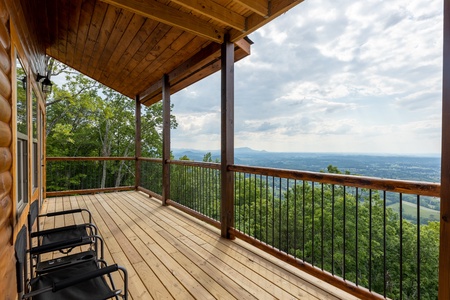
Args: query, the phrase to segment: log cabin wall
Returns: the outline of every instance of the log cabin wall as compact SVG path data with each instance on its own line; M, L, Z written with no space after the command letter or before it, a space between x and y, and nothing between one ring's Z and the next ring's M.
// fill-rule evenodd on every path
M12 244L13 236L13 218L12 187L13 183L12 176L12 151L11 147L12 135L12 102L11 61L11 39L9 25L9 14L4 5L3 1L0 0L0 81L0 279L0 291L4 291L5 299L12 299L16 298L15 279L14 248Z
M17 134L16 125L17 119L16 112L15 55L19 55L24 65L25 72L30 80L26 92L31 96L31 90L37 91L38 105L45 113L45 106L43 100L43 95L39 91L38 85L35 80L37 72L44 73L45 69L45 47L40 45L35 25L31 24L34 20L25 15L33 9L21 6L27 1L7 0L0 0L0 279L0 298L7 300L17 298L14 246L15 237L18 231L26 221L26 217L30 203L37 200L38 196L37 192L32 193L31 182L31 171L28 177L28 197L26 206L18 215L16 204L17 199L16 184L16 154ZM31 166L31 147L28 146L28 166ZM31 133L31 122L28 122L28 132ZM30 104L28 118L31 118L31 104ZM32 102L30 97L28 102Z

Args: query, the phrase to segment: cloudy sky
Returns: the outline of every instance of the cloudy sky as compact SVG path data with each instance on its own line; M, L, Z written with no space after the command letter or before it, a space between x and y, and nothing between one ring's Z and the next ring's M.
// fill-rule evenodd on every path
M403 153L415 154L440 153L441 117L442 36L442 1L397 0L387 1L374 0L356 1L307 0L274 21L249 36L254 43L251 55L235 64L235 146L271 151L308 152ZM207 150L220 149L220 74L218 73L172 96L174 112L179 124L178 128L172 131L172 148L189 148Z

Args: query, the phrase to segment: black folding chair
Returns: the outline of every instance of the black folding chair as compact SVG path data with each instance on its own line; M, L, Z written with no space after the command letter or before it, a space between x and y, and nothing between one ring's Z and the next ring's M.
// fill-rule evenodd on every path
M62 299L66 300L97 299L128 299L128 277L126 269L115 264L109 266L103 261L94 259L62 267L58 270L37 276L28 280L26 277L27 271L26 262L27 249L26 229L24 225L17 236L15 248L17 264L16 264L18 291L22 299L45 300ZM111 273L121 270L123 281L123 289L117 289L114 284ZM25 294L21 294L25 289Z
M38 238L38 246L63 241L70 239L95 235L97 234L97 228L92 222L92 216L89 210L85 209L75 209L55 212L44 214L39 214L38 200L31 204L28 216L28 223L30 234L30 238ZM44 230L40 230L38 221L36 225L37 229L38 230L34 231L32 229L37 219L41 217L55 217L70 214L83 213L83 212L88 214L89 219L89 223L84 223L65 226Z
M97 229L92 222L92 218L90 212L85 209L77 209L44 214L38 215L38 200L31 204L28 216L28 223L30 252L30 269L32 277L37 273L49 272L55 270L65 265L83 262L88 259L103 259L103 240L97 234ZM78 224L50 229L44 230L39 230L39 222L35 221L40 217L50 217L87 212L89 216L89 223ZM58 251L67 255L55 259L41 261L41 254ZM68 255L75 247L88 245L88 249L79 253ZM37 245L33 247L33 239L37 239ZM32 230L35 222L37 230Z
M15 248L16 268L16 273L17 291L20 298L25 290L26 283L25 277L27 274L27 266L26 262L27 250L27 232L26 227L24 224L17 236L14 247Z

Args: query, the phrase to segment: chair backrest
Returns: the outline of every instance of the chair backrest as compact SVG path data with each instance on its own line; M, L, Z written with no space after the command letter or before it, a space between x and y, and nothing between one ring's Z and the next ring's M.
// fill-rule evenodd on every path
M24 283L24 277L26 273L26 266L27 236L27 230L25 225L23 225L17 236L14 247L15 249L16 266L17 292L20 293L23 291Z
M30 231L31 231L35 221L36 221L37 218L39 213L38 201L34 201L30 206L29 212L28 215L28 226Z

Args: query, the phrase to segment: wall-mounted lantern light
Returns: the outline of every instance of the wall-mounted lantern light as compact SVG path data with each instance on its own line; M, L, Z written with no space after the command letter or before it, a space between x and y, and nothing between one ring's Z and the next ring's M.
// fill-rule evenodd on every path
M46 76L40 75L38 72L37 77L37 81L41 83L42 85L42 91L46 94L50 94L52 90L52 83L48 77L49 76Z
M27 76L24 76L21 80L23 89L26 91L27 87Z

